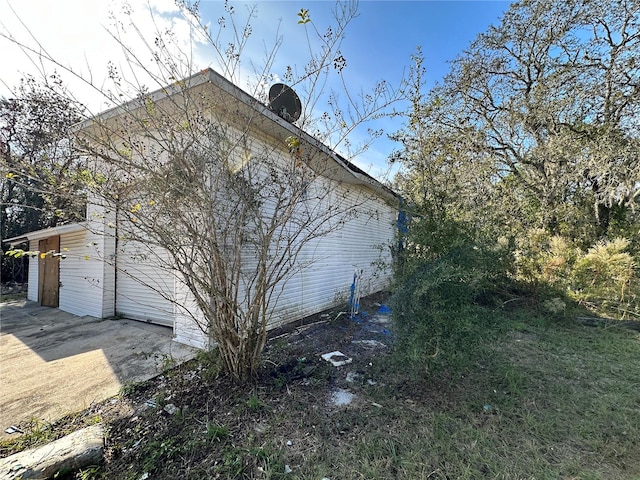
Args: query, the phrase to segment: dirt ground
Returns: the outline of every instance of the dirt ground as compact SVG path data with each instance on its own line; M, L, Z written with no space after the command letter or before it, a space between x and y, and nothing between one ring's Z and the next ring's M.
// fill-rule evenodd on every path
M224 467L229 451L207 447L200 449L197 438L232 439L234 447L255 442L255 434L285 444L292 442L290 450L294 455L297 448L303 456L309 439L299 438L291 422L296 423L295 406L317 405L319 414L331 416L332 410L344 408L344 402L376 409L376 404L366 399L363 389L380 381L373 365L375 358L387 354L392 337L389 324L390 316L384 305L387 295L382 293L362 299L361 315L351 320L344 311L335 309L305 319L271 333L264 355L263 366L258 379L250 385L238 386L219 372L219 363L200 360L189 361L118 396L90 407L78 415L63 419L50 427L56 432L54 438L91 423L98 417L107 428L104 474L106 478L130 478L134 470L138 476L148 473L150 478L177 478L171 475L186 475L181 466L174 464L168 445L181 449L191 446L188 456L182 450L178 456L188 469L196 465L205 472L223 466L223 472L219 478L235 477L232 471L224 473ZM338 350L352 361L348 364L337 367L322 359L320 355ZM260 470L259 459L256 464L242 466L250 477L252 469ZM10 454L11 448L0 449L0 457Z

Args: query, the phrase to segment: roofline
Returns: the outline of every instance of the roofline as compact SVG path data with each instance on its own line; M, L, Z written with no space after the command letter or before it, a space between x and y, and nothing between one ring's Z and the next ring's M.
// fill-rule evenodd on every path
M146 98L155 102L181 92L210 82L287 131L330 157L359 183L367 185L375 191L385 197L393 197L397 202L401 196L331 149L326 145L297 126L283 119L258 100L211 68L207 68L184 79L168 86L149 93ZM97 120L106 120L127 112L144 106L143 100L135 99L107 110L76 125L77 131L90 127Z
M8 243L13 246L26 242L26 241L37 240L68 233L72 233L88 229L86 221L81 223L72 223L25 233L26 234L2 240L4 243Z

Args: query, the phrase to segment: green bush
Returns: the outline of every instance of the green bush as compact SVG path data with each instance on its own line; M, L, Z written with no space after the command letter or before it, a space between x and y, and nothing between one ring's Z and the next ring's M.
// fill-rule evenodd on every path
M629 251L630 241L621 238L599 241L585 252L563 237L550 235L545 230L533 230L518 240L517 248L515 252L516 280L531 286L540 297L543 307L552 303L551 296L564 295L591 310L596 314L618 318L640 317L640 283L637 272L637 266ZM541 292L548 292L547 298Z
M619 238L612 240L599 242L591 248L576 261L571 276L570 295L579 302L590 307L599 313L617 318L640 317L640 306L638 302L640 291L640 284L636 270L636 265L631 255L626 251L629 246L629 240Z
M522 281L535 287L548 286L558 287L564 291L569 283L573 266L579 255L579 251L571 242L564 238L556 235L552 235L542 229L533 229L518 239L515 254L515 263L518 281Z
M486 303L504 283L508 257L502 248L459 247L434 261L418 263L409 277L398 283L391 301L397 332L395 354L401 360L421 371L426 371L444 368L452 370L464 368L473 357L485 335L492 328L492 317L486 309L480 307L477 303Z

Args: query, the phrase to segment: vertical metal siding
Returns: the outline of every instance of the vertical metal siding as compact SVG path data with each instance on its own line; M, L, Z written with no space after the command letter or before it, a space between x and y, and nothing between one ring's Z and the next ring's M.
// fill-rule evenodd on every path
M69 234L61 234L60 251L66 257L60 260L60 301L59 308L70 313L81 316L87 315L102 318L106 315L103 306L105 288L109 289L111 285L105 285L105 263L101 251L104 240L103 236L86 231L82 231Z
M166 253L151 248L139 242L122 240L118 242L117 261L116 312L128 318L170 326L174 325L174 303L170 300L173 296L175 291L174 282L174 275L168 267L169 263Z

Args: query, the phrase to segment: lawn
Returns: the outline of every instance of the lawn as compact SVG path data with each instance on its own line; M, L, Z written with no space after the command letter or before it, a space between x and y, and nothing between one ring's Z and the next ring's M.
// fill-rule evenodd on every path
M145 384L126 386L120 396L50 427L61 431L100 418L107 426L105 465L82 473L78 478L139 479L271 478L304 479L635 479L640 478L640 335L627 329L582 326L570 318L550 318L529 309L507 311L478 307L481 315L492 315L495 326L466 367L454 373L443 371L420 371L402 362L393 354L393 324L378 323L370 316L355 322L334 311L312 324L274 335L267 346L263 371L255 385L239 387L220 374L216 355L206 354ZM354 361L338 368L320 359L320 354L339 349ZM335 405L336 391L354 395L349 405ZM360 340L376 340L389 346L363 344ZM374 313L377 306L370 302L367 310Z

